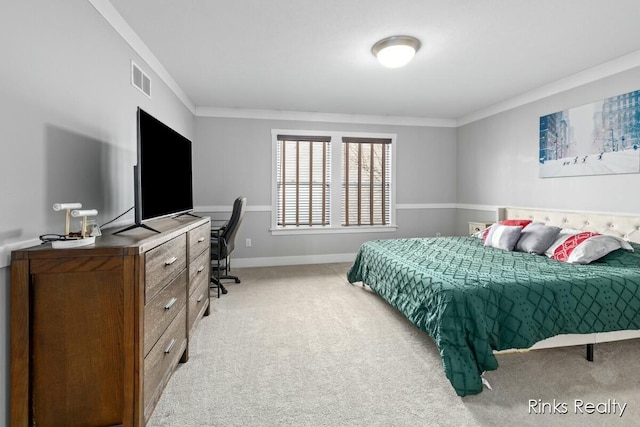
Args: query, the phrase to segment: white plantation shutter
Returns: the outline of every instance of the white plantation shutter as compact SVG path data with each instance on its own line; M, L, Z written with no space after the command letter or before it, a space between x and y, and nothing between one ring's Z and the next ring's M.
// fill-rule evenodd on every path
M365 138L343 137L342 182L342 197L343 203L341 219L342 226L377 225L386 225L390 224L391 193L391 139L383 138Z
M330 224L330 137L324 136L277 135L277 225L281 227L298 226L324 226Z

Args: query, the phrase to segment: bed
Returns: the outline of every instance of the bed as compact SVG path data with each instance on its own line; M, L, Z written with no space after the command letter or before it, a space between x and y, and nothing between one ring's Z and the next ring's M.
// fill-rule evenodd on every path
M365 284L408 318L414 324L433 338L439 349L446 376L459 396L481 393L483 388L482 373L499 367L494 352L566 345L589 344L613 340L640 337L640 217L508 208L500 208L496 219L526 219L552 226L624 238L629 249L616 250L586 265L561 262L546 256L485 246L482 239L475 237L449 237L377 240L362 245L347 275L349 282Z

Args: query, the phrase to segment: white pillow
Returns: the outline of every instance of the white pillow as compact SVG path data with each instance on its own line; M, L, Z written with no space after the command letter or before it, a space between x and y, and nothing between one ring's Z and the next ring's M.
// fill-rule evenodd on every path
M621 238L609 235L605 235L589 232L582 232L575 234L560 234L554 243L545 251L545 255L553 259L564 262L578 264L588 264L602 257L615 250L620 249L633 250L630 244Z
M521 234L523 227L521 226L513 226L497 224L493 224L490 229L484 243L484 246L497 248L508 251L512 251Z

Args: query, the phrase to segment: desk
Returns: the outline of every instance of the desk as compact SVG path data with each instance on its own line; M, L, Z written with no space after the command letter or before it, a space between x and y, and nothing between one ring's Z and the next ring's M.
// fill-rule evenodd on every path
M216 262L215 269L215 274L213 271L213 264L212 267L212 273L211 282L215 284L217 288L218 298L220 298L221 289L225 290L218 278L220 276L221 248L220 241L222 233L226 228L229 220L211 220L211 238L216 238L218 243L217 246Z

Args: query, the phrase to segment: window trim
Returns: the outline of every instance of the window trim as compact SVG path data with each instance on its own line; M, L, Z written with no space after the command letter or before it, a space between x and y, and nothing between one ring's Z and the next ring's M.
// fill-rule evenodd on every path
M280 174L282 181L281 186L276 188L282 191L278 195L276 211L282 213L278 217L277 226L281 228L305 226L315 227L324 226L330 221L330 205L327 200L327 187L331 187L331 176L327 167L331 162L331 138L327 136L316 136L286 135L278 134L276 140L278 153L275 155L282 160L277 164L276 177ZM285 196L287 187L285 175L285 169L289 170L286 175L295 174L295 221L287 221L286 205L287 197ZM302 201L299 194L304 179L301 175L300 167L304 169L306 165L301 164L302 159L309 161L308 168L308 211L303 212L300 205ZM320 223L312 224L314 216L313 197L317 195L315 191L316 187L320 188L321 198ZM322 184L318 187L314 185L313 173L314 167L321 167ZM313 148L315 143L321 144L321 154L318 163L314 162ZM290 161L285 161L285 152L293 153L295 166L293 170L285 168L287 164L293 166ZM308 150L300 147L300 143L309 143ZM300 215L307 217L308 221L301 221ZM307 154L301 157L301 150ZM295 146L295 153L290 152Z
M349 190L350 186L347 181L347 185L341 185L341 190L344 189L343 197L344 205L344 222L342 221L343 217L341 214L341 224L345 227L360 227L364 225L387 225L387 206L386 193L387 187L385 184L387 176L386 169L387 166L386 157L387 152L386 147L390 150L393 142L390 138L367 138L342 136L342 147L345 157L343 157L341 167L345 175L340 177L350 181L348 172L350 169L349 161L352 157L347 152L351 144L356 144L358 148L358 154L357 177L358 185L356 188L357 224L350 224L349 217L350 219L349 203L351 199ZM381 146L381 172L382 180L381 184L382 196L381 224L374 224L374 205L373 201L374 197L374 148L379 145ZM369 223L362 224L363 217L361 213L362 205L362 194L363 168L361 156L363 151L363 146L369 146L370 153L369 160L370 164L369 173ZM391 167L390 173L394 170Z
M396 160L397 134L372 132L358 132L314 130L271 129L272 140L271 195L271 222L270 231L272 235L319 234L350 233L369 233L392 232L397 230L396 217ZM331 172L330 221L328 226L310 226L282 227L277 225L277 211L278 207L277 186L277 157L278 135L321 136L331 137ZM341 221L342 196L341 191L341 170L343 153L342 142L342 137L351 138L391 139L391 183L390 190L391 194L389 223L385 225L342 226Z

